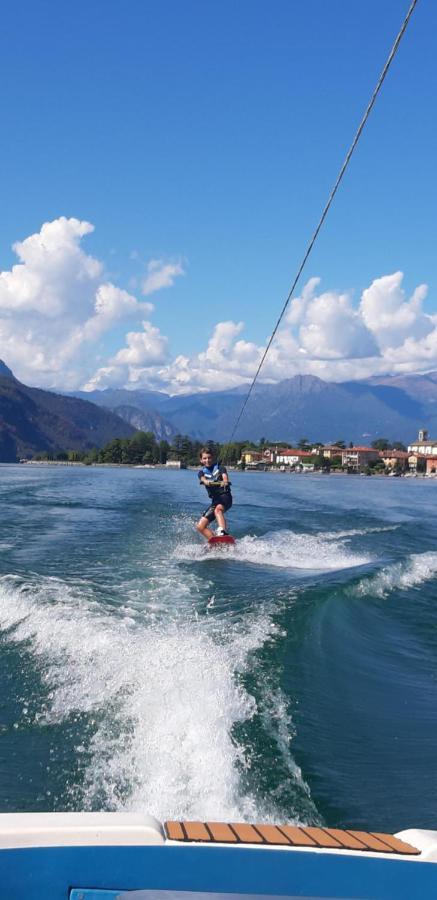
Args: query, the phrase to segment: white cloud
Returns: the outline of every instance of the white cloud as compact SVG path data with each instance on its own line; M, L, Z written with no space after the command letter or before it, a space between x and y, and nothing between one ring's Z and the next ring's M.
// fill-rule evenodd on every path
M364 322L374 335L381 349L400 347L407 339L419 340L430 334L434 327L432 318L422 312L422 303L427 295L427 286L423 284L416 288L410 300L406 299L402 286L403 272L398 272L374 280L370 287L363 291L360 307L360 313Z
M96 390L102 390L111 387L123 387L124 376L125 374L124 368L115 366L100 367L95 374L89 380L84 386L84 390L89 391Z
M164 288L172 286L177 277L185 274L181 261L174 263L166 263L162 260L153 259L148 263L147 270L147 275L142 283L142 291L143 295L148 295Z
M130 332L126 335L127 347L119 351L114 358L114 364L120 363L135 366L151 366L164 363L168 355L168 343L167 338L162 335L157 327L152 326L150 322L143 321L143 332Z
M300 346L314 359L339 359L352 357L357 358L379 355L378 347L373 335L366 326L361 316L352 308L350 299L347 294L324 293L312 300L307 307L305 319L299 330Z
M224 358L229 359L230 352L234 347L237 337L245 326L243 322L236 323L232 321L225 321L216 325L212 336L208 344L207 350L201 355L203 360L213 363L223 364Z
M177 388L194 385L197 389L220 390L237 386L247 381L252 377L261 357L262 349L253 343L238 339L245 323L237 323L230 321L225 321L217 324L209 341L206 350L189 359L180 355L168 369L168 376Z
M87 390L111 386L117 383L124 386L168 390L172 393L227 389L243 384L250 379L261 355L263 349L238 337L245 324L226 321L217 324L209 341L206 350L191 357L180 355L173 360L169 360L167 340L159 331L147 322L143 322L144 332L130 332L126 337L126 347L119 351L110 361L111 365L100 368L85 386Z
M90 378L95 369L96 357L105 353L105 347L99 343L114 332L115 327L149 315L153 310L153 305L116 286L105 277L103 264L84 251L81 245L83 238L92 233L95 228L90 223L71 218L62 217L42 226L41 230L12 246L20 261L10 271L0 272L0 357L4 357L20 380L45 387L72 389L80 387Z
M285 316L285 322L292 326L301 324L304 320L309 303L314 299L316 289L322 280L318 277L311 277L303 288L301 296L292 298Z
M40 232L14 244L13 248L21 262L9 271L0 273L0 313L4 314L9 311L14 314L31 312L49 317L56 317L63 313L69 304L71 290L74 285L76 309L86 304L89 284L96 284L102 270L102 265L92 257L85 254L80 247L80 239L93 231L93 226L89 223L63 217L54 221L43 225Z
M139 303L134 296L110 283L106 283L100 285L96 293L95 310L97 316L111 322L121 318L128 314L140 310L144 312L152 312L154 307L149 303Z
M63 217L43 225L40 231L13 245L19 262L0 276L0 355L22 381L48 388L68 389L115 386L163 388L171 393L225 389L248 383L256 371L265 346L247 339L244 322L218 321L205 348L190 356L182 353L172 358L167 337L148 319L154 310L153 305L111 282L102 262L85 252L82 241L94 231L91 223ZM298 297L294 297L265 362L260 378L275 382L299 373L314 374L328 380L342 380L366 377L374 374L421 371L437 368L437 317L423 310L428 288L421 284L407 297L401 271L375 279L355 302L351 294L339 291L320 291L320 278L310 278ZM144 294L169 286L184 272L182 264L151 260L143 287Z
M402 287L402 272L376 279L364 292L358 307L354 307L351 295L335 291L316 293L321 279L311 278L303 289L301 295L294 298L273 343L262 370L261 380L277 381L299 374L313 374L327 380L350 380L381 374L437 368L437 318L422 311L422 305L427 293L426 285L419 286L408 300ZM153 373L156 387L157 377L172 392L196 390L213 390L245 384L254 376L264 348L240 339L244 323L220 322L216 327L205 351L192 357L178 356L170 366Z

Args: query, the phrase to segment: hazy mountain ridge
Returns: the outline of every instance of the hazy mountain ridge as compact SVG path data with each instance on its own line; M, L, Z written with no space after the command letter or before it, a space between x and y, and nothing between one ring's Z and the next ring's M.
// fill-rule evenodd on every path
M368 443L380 436L408 443L415 438L420 427L437 430L437 372L426 375L396 376L338 383L327 382L313 375L299 375L276 384L257 383L235 437L257 440L262 436L275 440L293 442L304 436L312 440L332 441L341 438L359 443ZM201 440L212 439L224 441L229 438L248 386L241 386L232 390L173 396L159 392L112 390L92 393L93 402L110 406L117 400L150 412L153 404L160 414L173 428L175 432L184 433Z
M176 433L175 428L154 410L144 410L132 405L122 405L114 407L113 412L136 429L147 432L152 432L158 440L166 440L170 441Z
M0 461L8 461L40 451L57 452L67 449L86 449L103 446L115 437L130 437L136 429L154 432L158 440L171 440L176 433L186 434L199 439L225 441L229 438L248 386L240 386L232 390L172 396L164 392L138 390L110 389L75 395L64 395L25 386L15 379L10 369L0 360ZM332 383L311 375L299 375L276 384L256 384L235 438L257 440L263 436L272 441L296 442L302 437L326 442L341 439L366 444L379 437L411 443L420 427L427 427L432 435L437 433L437 371L423 375L409 375L376 377L363 381Z
M152 431L158 440L170 440L176 433L175 429L170 421L162 416L159 411L161 407L171 399L169 394L152 391L117 389L108 388L102 391L96 391L87 392L81 391L73 393L75 397L89 401L101 407L110 409L121 418L139 430Z
M14 376L12 372L0 358L0 376L4 376L12 378L14 378Z
M103 390L83 391L70 392L69 395L112 409L122 405L135 407L147 411L151 409L158 410L172 397L165 392L152 391L140 389L108 388Z
M101 408L87 401L26 386L17 381L10 370L2 363L0 367L0 462L13 462L22 457L44 451L55 453L65 450L83 450L99 447L116 437L129 437L135 432L135 428L125 422L109 410Z

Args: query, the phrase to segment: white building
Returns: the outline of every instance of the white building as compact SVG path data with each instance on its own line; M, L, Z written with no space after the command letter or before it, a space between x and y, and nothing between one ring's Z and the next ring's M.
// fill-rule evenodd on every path
M278 451L276 457L276 463L279 465L286 465L291 466L302 465L308 462L313 454L310 452L297 449L284 449Z
M408 447L408 451L420 455L427 456L437 456L437 440L428 440L428 433L425 429L421 429L418 434L418 439Z

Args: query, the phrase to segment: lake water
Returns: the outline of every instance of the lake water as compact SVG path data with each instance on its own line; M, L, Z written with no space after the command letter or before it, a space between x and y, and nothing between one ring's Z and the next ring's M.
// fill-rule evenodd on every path
M230 551L207 552L192 526L207 502L194 472L132 469L4 466L0 468L0 810L116 809L149 811L162 819L175 817L293 821L394 831L408 826L437 827L437 480L243 473L233 475L234 506L229 519L238 545Z

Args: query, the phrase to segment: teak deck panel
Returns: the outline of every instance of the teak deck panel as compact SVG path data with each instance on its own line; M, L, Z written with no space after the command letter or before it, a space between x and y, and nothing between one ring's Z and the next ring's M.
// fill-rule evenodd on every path
M272 846L281 846L344 850L387 853L405 856L419 855L420 851L393 835L376 832L366 832L355 830L342 830L334 828L306 827L284 825L208 822L168 821L164 824L168 840L187 842L241 844L262 844Z

